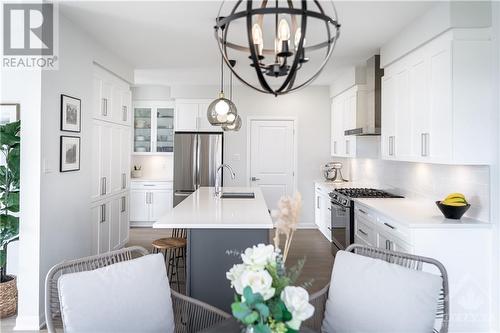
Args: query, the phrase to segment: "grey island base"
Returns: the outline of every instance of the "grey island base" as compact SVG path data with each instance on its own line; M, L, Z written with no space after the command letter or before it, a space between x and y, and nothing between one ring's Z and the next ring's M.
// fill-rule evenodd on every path
M255 198L215 198L213 187L201 187L180 203L169 213L158 220L152 227L157 228L184 228L188 230L187 254L187 267L186 288L188 295L228 312L234 299L234 291L226 277L226 273L235 263L241 263L241 257L236 255L227 255L228 251L242 252L247 248L261 243L270 244L270 230L274 227L260 188L246 187L226 187L222 188L223 193L251 192L255 193Z
M188 234L187 265L187 270L186 289L189 296L208 303L230 313L230 306L234 299L234 291L230 286L230 282L226 277L226 273L234 264L241 263L241 256L227 253L229 251L243 252L247 248L260 243L269 244L269 229L189 229Z

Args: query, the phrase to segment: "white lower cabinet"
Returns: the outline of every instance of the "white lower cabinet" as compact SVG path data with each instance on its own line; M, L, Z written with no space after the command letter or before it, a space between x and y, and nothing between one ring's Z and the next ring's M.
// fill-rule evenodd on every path
M131 186L130 199L130 220L132 226L150 226L160 218L169 212L173 206L173 187L172 182L155 182L133 181Z
M91 207L92 225L92 254L100 254L121 248L126 245L129 239L129 225L128 202L128 194L124 192L118 195L96 203Z
M387 217L395 211L380 211L356 201L355 206L355 243L421 256L433 258L442 263L446 269L448 277L450 296L450 318L454 318L450 323L450 332L489 332L488 322L492 315L487 299L494 292L491 285L492 257L493 249L491 224L474 221L465 218L460 222L449 221L443 218L442 223L430 214L429 221L419 219L409 220L397 220ZM466 301L467 297L473 297L475 304L472 310ZM423 270L432 273L438 273L434 269L424 265ZM474 316L465 316L473 310ZM391 199L375 199L379 200L393 200Z
M315 223L321 233L331 242L331 205L330 198L328 192L324 189L316 185L315 190Z
M395 223L391 221L387 221L383 218L379 216L374 212L365 208L355 204L355 221L354 226L355 242L370 246L396 251L410 253L412 252L412 248L405 235Z

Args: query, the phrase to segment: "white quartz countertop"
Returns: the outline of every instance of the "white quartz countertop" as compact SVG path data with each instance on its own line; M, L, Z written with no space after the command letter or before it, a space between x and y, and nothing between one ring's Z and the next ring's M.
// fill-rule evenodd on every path
M466 217L459 220L445 218L437 207L434 202L430 202L405 198L366 198L362 199L358 198L353 200L355 201L355 207L359 208L361 204L381 215L403 226L411 228L476 228L487 228L492 227L490 223L485 222Z
M255 192L255 199L232 199L227 198L223 199L214 197L214 187L201 187L178 205L170 212L153 224L153 228L165 228L216 229L273 229L273 223L260 188L256 187L225 187L221 188L222 192Z

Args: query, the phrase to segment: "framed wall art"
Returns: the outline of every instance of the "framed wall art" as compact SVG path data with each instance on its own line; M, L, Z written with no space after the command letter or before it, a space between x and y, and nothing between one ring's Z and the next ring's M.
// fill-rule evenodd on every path
M80 137L70 136L60 136L60 172L76 171L80 170Z
M2 125L13 122L18 121L20 118L20 104L12 103L0 103L0 125Z
M74 132L81 132L81 100L77 98L62 94L61 95L61 131Z

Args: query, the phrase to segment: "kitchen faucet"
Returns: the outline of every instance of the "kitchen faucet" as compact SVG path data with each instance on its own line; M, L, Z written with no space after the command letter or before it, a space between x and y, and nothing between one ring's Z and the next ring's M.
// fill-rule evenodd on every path
M221 180L219 171L225 167L226 168L231 172L231 179L235 179L235 173L229 164L222 164L217 168L216 173L215 188L214 195L217 197L219 197L221 193L220 187L221 183L222 180Z

